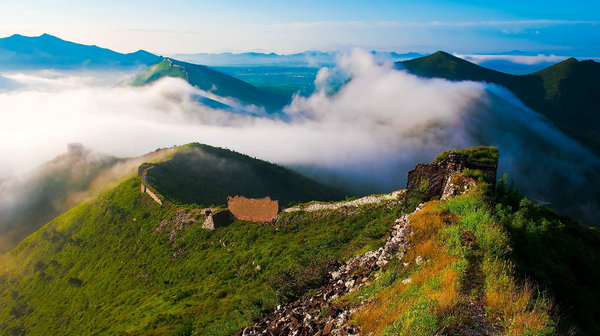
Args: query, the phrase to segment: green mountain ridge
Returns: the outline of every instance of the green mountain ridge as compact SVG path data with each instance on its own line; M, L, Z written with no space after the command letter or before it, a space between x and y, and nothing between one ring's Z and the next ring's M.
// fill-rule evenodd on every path
M289 99L288 97L267 91L254 86L236 78L205 66L183 62L168 58L164 58L159 63L152 65L138 74L133 81L133 86L140 86L151 83L163 77L170 77L181 78L185 80L191 85L224 98L233 98L247 105L254 105L258 107L264 107L267 112L276 112L288 103ZM209 98L208 106L221 107L224 105Z
M101 70L105 71L128 68L142 68L133 80L133 86L139 86L151 83L163 77L174 77L184 79L191 85L221 97L225 101L218 101L209 97L200 97L199 101L211 107L231 110L235 111L240 109L240 105L254 105L258 111L263 108L269 113L277 112L289 102L292 96L277 93L259 88L234 77L205 66L183 62L168 58L164 58L142 50L126 54L93 45L85 45L67 41L51 35L45 34L34 37L29 37L16 34L9 37L0 38L0 71L24 71L49 69L64 70ZM0 77L2 86L7 86L10 90L11 83Z
M430 78L442 78L454 81L470 80L475 81L482 81L503 86L512 92L527 106L544 115L560 129L597 151L600 149L600 64L592 60L579 61L574 58L570 58L537 72L525 75L512 75L485 68L449 54L442 50L430 55L397 63L415 75Z

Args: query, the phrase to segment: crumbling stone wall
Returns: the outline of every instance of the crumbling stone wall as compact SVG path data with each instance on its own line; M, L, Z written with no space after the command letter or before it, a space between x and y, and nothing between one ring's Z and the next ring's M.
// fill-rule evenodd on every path
M211 210L207 210L206 214L206 218L201 228L208 229L213 229L225 226L231 221L231 214L229 210L225 209L214 213L213 214Z
M163 204L160 198L145 184L143 180L142 179L141 186L141 190L140 190L142 194L145 193L149 195L152 199L160 205L162 206Z
M150 187L145 183L145 179L146 175L148 169L152 168L153 164L143 164L138 167L138 176L141 176L141 181L140 190L142 194L146 193L156 202L160 205L162 206L163 205L162 201L158 196L157 194L152 191Z
M138 168L138 176L139 176L143 177L147 170L153 166L154 165L146 163L141 165Z
M240 196L235 196L233 197L228 197L228 208L232 215L237 219L258 222L267 222L272 220L279 214L279 206L278 201L272 200L269 196L261 199L253 199Z
M497 167L497 162L494 164L486 164L478 162L469 161L466 155L455 153L450 153L447 158L437 162L427 163L420 163L412 170L408 171L407 186L407 191L419 191L424 192L427 199L440 199L442 195L452 193L447 189L453 187L451 181L454 175L467 169L474 170L479 170L487 176L492 186L495 186Z

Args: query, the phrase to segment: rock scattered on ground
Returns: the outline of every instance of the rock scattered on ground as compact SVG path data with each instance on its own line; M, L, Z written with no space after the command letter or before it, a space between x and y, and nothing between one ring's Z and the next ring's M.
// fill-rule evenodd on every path
M358 327L347 324L356 310L337 306L335 301L342 296L369 284L373 279L372 275L389 263L392 258L396 257L400 258L405 254L409 247L407 240L409 233L408 214L398 219L392 227L383 247L352 258L343 264L333 263L327 276L325 285L318 289L314 295L306 296L286 305L278 306L276 310L268 314L251 327L238 331L237 336L254 335L315 335L319 336L330 335L361 335ZM422 210L421 204L414 212Z

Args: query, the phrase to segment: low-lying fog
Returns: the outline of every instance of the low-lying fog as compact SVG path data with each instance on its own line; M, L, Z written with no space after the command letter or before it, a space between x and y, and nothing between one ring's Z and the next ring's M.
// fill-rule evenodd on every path
M144 87L135 88L123 83L122 75L112 77L105 75L98 81L95 76L57 73L2 74L0 85L0 155L4 160L0 168L0 178L16 175L64 152L67 143L79 142L100 152L118 156L136 156L161 147L197 142L233 149L249 155L299 169L310 175L351 188L360 193L383 192L404 187L406 174L417 162L429 162L442 150L482 144L499 146L501 156L499 176L506 171L531 198L550 203L589 222L599 205L599 188L592 179L600 165L598 157L551 126L542 116L527 108L508 91L498 86L475 82L451 82L443 80L419 78L388 65L378 66L368 52L356 50L339 58L336 68L322 68L316 79L316 92L308 97L296 96L284 110L287 117L282 120L249 116L211 108L198 103L197 96L206 94L179 79L166 78Z

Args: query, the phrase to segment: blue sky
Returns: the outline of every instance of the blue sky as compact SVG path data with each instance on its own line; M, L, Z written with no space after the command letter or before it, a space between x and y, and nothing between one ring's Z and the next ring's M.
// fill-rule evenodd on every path
M204 52L241 51L270 51L288 53L311 49L330 50L356 47L384 50L429 52L442 49L450 52L467 53L484 53L520 50L580 56L600 56L600 1L415 1L297 0L266 1L262 0L158 1L154 0L140 1L59 0L49 1L33 0L25 1L3 0L0 4L0 37L14 34L33 35L49 33L65 39L88 44L95 44L124 52L144 49L161 54Z

